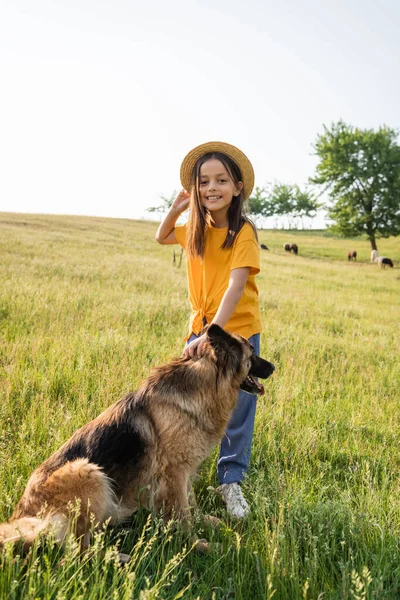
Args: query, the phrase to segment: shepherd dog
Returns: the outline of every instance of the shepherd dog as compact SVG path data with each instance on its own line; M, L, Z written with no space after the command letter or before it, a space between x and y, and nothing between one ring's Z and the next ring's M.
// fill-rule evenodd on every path
M136 392L129 393L80 429L33 472L23 494L8 523L0 524L0 547L9 542L20 542L27 551L39 534L50 534L62 546L71 530L71 506L75 507L74 535L79 539L82 552L88 549L93 529L107 523L116 524L130 518L141 506L156 513L161 512L165 521L174 520L181 521L185 531L192 534L200 550L207 550L207 542L196 538L192 530L192 509L195 503L191 482L200 465L222 438L238 398L239 388L256 395L265 391L256 378L266 379L274 372L274 365L256 355L250 343L239 335L227 333L216 324L207 328L207 340L201 357L180 357L154 369Z

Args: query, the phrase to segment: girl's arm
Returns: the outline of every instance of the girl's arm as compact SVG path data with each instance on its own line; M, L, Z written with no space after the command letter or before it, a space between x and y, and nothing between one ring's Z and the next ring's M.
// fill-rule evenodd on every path
M231 317L239 301L243 294L250 272L250 267L245 267L231 270L228 287L222 299L216 314L212 320L212 324L216 324L223 328Z
M181 214L189 207L190 195L186 190L181 190L172 205L167 215L159 227L155 237L156 241L162 245L177 244L178 242L175 235L174 230L176 222Z
M212 324L217 324L223 328L231 317L243 293L250 271L250 267L244 267L231 270L228 287L222 299L216 314L211 323ZM202 352L202 348L207 339L207 334L203 334L203 335L194 340L186 347L184 352L186 356L192 357L196 354L199 358Z

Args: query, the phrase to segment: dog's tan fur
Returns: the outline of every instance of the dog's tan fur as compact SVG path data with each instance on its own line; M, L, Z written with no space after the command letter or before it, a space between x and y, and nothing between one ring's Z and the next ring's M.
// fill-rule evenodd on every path
M52 527L58 542L63 544L71 519L71 505L80 504L74 532L81 538L82 549L89 544L91 521L98 525L108 520L115 524L130 516L142 505L154 511L162 510L165 519L178 518L190 528L190 511L188 495L192 497L191 478L199 466L222 437L238 397L239 388L250 371L254 353L249 343L239 336L231 336L215 326L209 332L209 343L205 346L203 356L196 360L182 357L155 369L136 393L130 393L80 429L57 451L34 471L22 497L8 523L0 525L0 544L21 539L28 548L38 533ZM273 366L255 356L262 364L266 374L255 373L266 378L272 373Z

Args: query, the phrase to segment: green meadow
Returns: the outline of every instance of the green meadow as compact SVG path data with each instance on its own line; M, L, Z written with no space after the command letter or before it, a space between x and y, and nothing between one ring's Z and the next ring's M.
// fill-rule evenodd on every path
M400 598L400 293L400 240L377 240L380 254L393 258L395 269L382 269L369 262L370 248L366 239L339 239L323 232L260 230L259 241L270 248L261 252L262 269L258 279L264 328L261 355L275 364L276 370L258 404L251 469L243 487L253 510L247 522L229 521L220 500L210 488L216 486L216 452L204 463L195 486L202 511L219 516L225 522L221 530L198 532L215 543L210 555L198 555L184 535L141 511L128 523L96 533L92 552L80 558L75 540L70 539L65 549L57 549L51 540L41 539L25 557L18 546L0 552L0 599L93 600L198 599L202 600L393 599ZM0 520L8 520L32 471L77 429L127 392L136 389L152 367L181 354L189 315L185 263L179 269L172 264L172 247L159 246L154 240L157 222L62 216L0 214ZM132 555L131 564L120 568L116 556L117 549ZM299 256L283 252L283 243L297 242ZM347 250L358 250L357 262L347 262Z

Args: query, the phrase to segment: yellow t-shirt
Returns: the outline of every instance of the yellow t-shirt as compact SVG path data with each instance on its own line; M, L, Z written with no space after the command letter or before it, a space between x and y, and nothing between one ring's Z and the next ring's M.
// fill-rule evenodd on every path
M237 305L233 314L224 327L228 332L240 334L247 339L253 335L261 331L261 318L258 295L258 291L255 281L255 275L260 271L260 250L253 229L249 223L245 223L238 234L232 247L228 249L220 249L227 235L227 228L216 228L208 225L206 233L204 258L187 259L189 298L192 310L189 325L189 337L192 333L199 334L203 327L203 319L210 323L215 315L228 286L231 270L243 267L250 267L250 273L242 296ZM174 231L177 241L185 249L187 226L176 226Z

